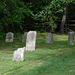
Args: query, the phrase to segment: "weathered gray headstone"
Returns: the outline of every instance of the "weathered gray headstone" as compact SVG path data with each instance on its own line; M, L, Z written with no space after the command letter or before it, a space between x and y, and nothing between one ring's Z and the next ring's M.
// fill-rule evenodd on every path
M74 42L75 40L75 32L74 34Z
M30 50L31 51L35 50L36 38L36 36L37 32L35 31L29 31L27 34L26 46L26 50Z
M11 32L8 32L6 35L6 42L13 42L14 36L15 35Z
M53 34L49 33L46 35L46 43L53 43Z
M22 42L26 42L27 34L27 32L25 32L22 38Z
M18 48L15 52L14 50L13 58L13 62L14 60L19 61L23 61L24 60L25 48L24 46L23 48Z
M70 45L74 45L74 32L69 32L68 35L68 44Z

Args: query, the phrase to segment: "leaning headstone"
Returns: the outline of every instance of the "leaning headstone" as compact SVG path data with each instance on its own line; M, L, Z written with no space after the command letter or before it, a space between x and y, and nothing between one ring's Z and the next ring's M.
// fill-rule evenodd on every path
M26 50L30 50L31 51L35 50L36 38L36 36L37 32L35 31L29 31L27 34L26 46Z
M49 33L46 35L46 43L53 43L53 34Z
M15 35L11 32L8 32L6 35L6 42L13 42L14 36Z
M27 34L27 32L25 32L22 38L22 42L26 42Z
M68 44L70 45L74 45L74 32L69 32L68 35Z
M13 62L14 60L19 61L23 61L24 60L25 48L24 46L23 48L18 48L15 52L14 50L13 58Z

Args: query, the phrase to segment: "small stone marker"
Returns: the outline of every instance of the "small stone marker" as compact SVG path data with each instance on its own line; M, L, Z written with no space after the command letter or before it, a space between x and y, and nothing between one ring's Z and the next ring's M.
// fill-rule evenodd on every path
M36 38L36 31L29 31L27 34L26 46L26 50L30 50L31 51L35 50Z
M6 35L6 42L13 42L14 36L15 35L11 32L8 32Z
M22 42L26 42L27 34L27 32L25 32L22 38Z
M19 61L23 61L24 60L25 48L24 46L23 48L18 48L15 52L14 50L13 58L13 62L14 60Z
M74 32L69 32L68 35L68 44L70 45L74 45Z
M49 33L46 35L46 43L53 43L53 34Z

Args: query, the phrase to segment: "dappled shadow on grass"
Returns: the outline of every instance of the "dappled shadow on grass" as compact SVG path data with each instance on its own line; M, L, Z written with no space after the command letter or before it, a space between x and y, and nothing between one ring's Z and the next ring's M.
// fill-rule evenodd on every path
M72 51L63 53L64 54L60 54L57 56L53 56L50 58L49 56L49 59L46 59L45 62L43 62L39 67L38 65L33 68L29 69L31 70L23 71L24 72L17 74L20 75L70 75L68 74L73 75L74 75L75 72L73 72L75 69L73 68L74 66L75 65L68 62L70 62L75 63L75 61L71 61L75 58L74 54L75 56L75 52L73 49ZM35 62L34 64L36 64Z
M0 41L0 50L2 51L3 50L7 50L14 51L15 49L25 47L25 44L27 43L22 42L19 40L13 40L15 41L11 42Z
M38 49L44 48L43 49L45 48L46 49L56 50L54 49L62 49L71 48L75 48L75 46L73 45L68 45L68 41L53 41L53 43L51 44L45 43L45 41L41 41L43 42L38 42L36 46L37 50Z
M16 48L21 48L25 46L25 43L24 43L19 40L14 40L14 42L10 43L2 42L4 41L0 42L0 62L1 66L0 67L3 69L0 69L1 73L6 73L8 75L19 75L17 74L24 75L64 75L63 71L64 72L65 70L65 72L69 71L70 68L67 66L71 65L69 66L73 67L75 60L74 62L75 46L69 45L68 46L68 41L64 40L64 36L61 41L61 38L58 41L57 39L56 41L55 38L52 44L49 44L45 43L46 40L44 35L40 35L44 38L39 37L42 39L37 39L36 46L36 50L34 51L25 51L25 60L22 62L12 61L12 58L14 50L18 49ZM61 37L62 37L61 34L60 37ZM73 65L70 64L72 63ZM10 69L9 67L10 65ZM57 37L58 39L58 36ZM22 72L24 73L21 73Z

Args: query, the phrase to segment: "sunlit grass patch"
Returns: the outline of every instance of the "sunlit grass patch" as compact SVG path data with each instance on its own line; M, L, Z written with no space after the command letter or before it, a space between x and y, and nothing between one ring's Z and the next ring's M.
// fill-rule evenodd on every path
M75 73L75 44L74 46L70 45L68 45L68 36L66 35L59 35L53 34L53 43L51 44L47 44L46 41L46 33L40 34L42 33L38 33L37 35L36 50L34 51L25 51L25 55L24 59L25 58L23 62L21 61L12 61L13 53L17 48L20 48L25 46L25 43L23 42L20 41L22 40L13 40L15 41L11 43L7 43L1 40L0 43L0 75L74 75Z

